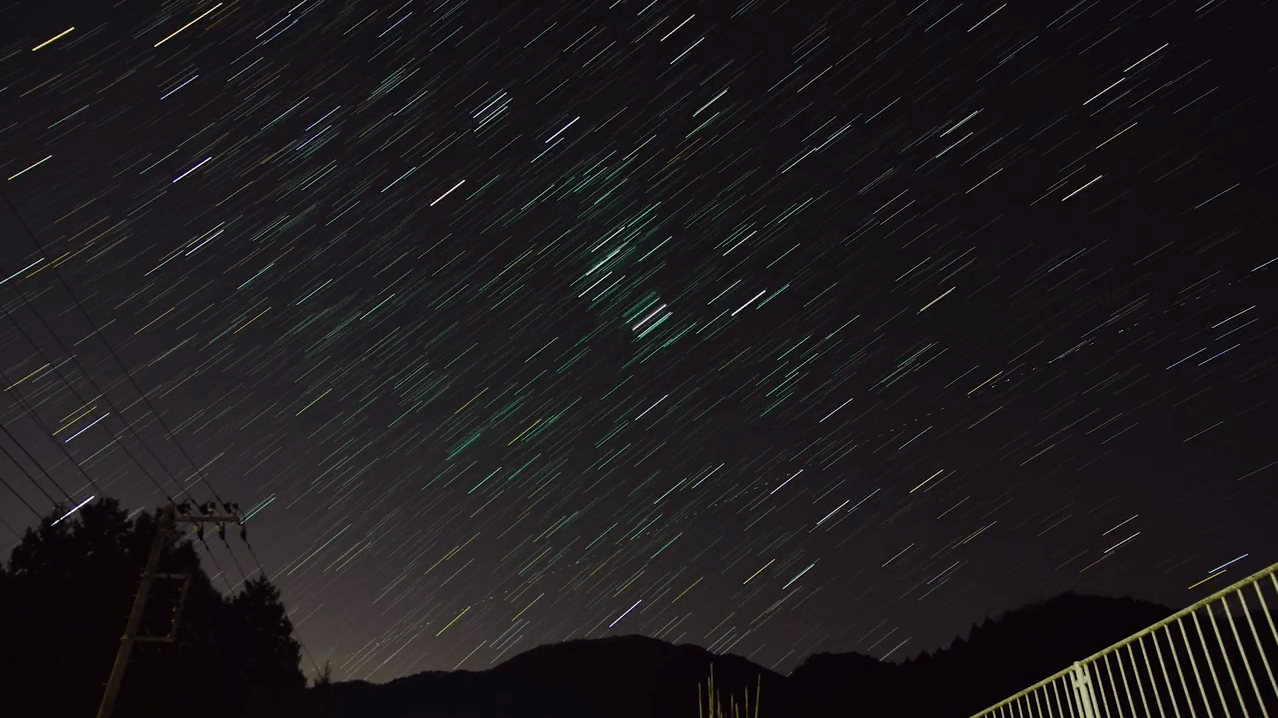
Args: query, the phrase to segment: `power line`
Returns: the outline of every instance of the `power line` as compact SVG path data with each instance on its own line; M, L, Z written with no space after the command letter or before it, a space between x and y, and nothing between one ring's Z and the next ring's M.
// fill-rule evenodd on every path
M39 321L46 331L57 343L62 350L67 353L69 359L79 369L81 373L110 409L114 413L118 416L132 435L153 458L168 477L179 489L178 495L189 492L176 478L163 462L149 446L132 425L123 412L118 409L103 390L97 384L89 373L56 333L52 329L39 311L31 302L24 292L14 284L13 288L29 310ZM90 404L61 371L58 364L53 363L35 341L5 307L0 302L0 309L19 332L35 349L41 358L45 360L47 366L51 366L54 372L80 403L82 407ZM53 433L25 403L17 393L9 392L13 394L15 400L28 416L40 426L49 437L60 449L64 454L80 471L89 482L101 495L105 495L105 491L95 482L69 452L63 444L57 440ZM108 430L113 440L161 493L168 502L172 503L173 499L141 462L128 448L117 434ZM208 544L201 538L201 543L208 555L211 562L222 577L230 592L234 590L220 565ZM4 198L16 218L43 254L45 254L44 250L31 232L6 195L0 190L0 195ZM79 302L59 274L58 275L60 280L90 322L95 332L115 357L114 351L84 310L83 306ZM0 377L8 384L8 378L0 368ZM148 401L148 407L155 413ZM156 414L157 421L161 418ZM166 432L172 435L164 426ZM119 362L118 355L115 360ZM133 387L137 388L136 382Z
M137 383L132 374L120 359L114 349L102 333L99 327L89 314L77 296L58 270L55 264L49 264L50 269L57 278L91 327L94 333L105 347L161 427L192 467L195 473L208 487L218 502L225 504L221 497L166 423ZM43 256L48 256L46 249L23 219L7 194L0 190L0 194L22 228L32 242Z
M49 480L69 502L74 502L69 493L59 484L42 464L37 460L31 454L22 443L17 440L6 427L0 424L0 429Z
M234 589L230 583L225 571L221 567L215 556L203 536L199 536L200 543L204 548L209 558L217 572L222 578L228 589L228 593L233 593Z
M69 285L54 265L50 263L49 267L90 325L93 333L100 340L161 427L213 494L216 500L225 507L229 507L193 460L138 384ZM58 335L51 328L23 291L15 284L13 288L40 323L67 355L106 404L120 419L133 436L179 489L178 495L189 492L143 439L124 414L113 403ZM22 228L42 255L47 256L47 252L5 193L0 189L0 194ZM169 503L173 501L150 473L117 436L112 435L116 442L161 492ZM40 348L5 308L6 316L48 364L53 365ZM201 542L218 572L222 575L229 590L234 591L211 550L201 535ZM54 364L56 374L83 405L89 404ZM231 557L246 583L248 578L232 552Z
M22 537L15 529L2 519L0 519L0 525L3 525L9 532L13 534L16 538L21 539Z
M56 507L59 503L51 497L39 484L26 468L21 465L9 451L0 444L0 451L27 477L42 495L47 499ZM1 426L0 427L9 438L13 439L12 435Z
M11 492L36 516L37 523L43 520L43 515L36 511L32 505L5 480L0 476L0 484L4 485Z
M96 384L85 369L51 329L27 298L24 293L18 290L19 295L27 306L37 317L41 323L67 353L70 359L75 363L77 367L112 410L116 414L120 416L122 420L134 436L147 450L174 483L178 485L180 492L190 492L181 485L158 457L145 442L120 411L111 403L109 398ZM82 466L67 452L64 446L60 443L19 395L14 394L13 398L20 408L41 427L54 443L58 445L66 455L77 467L94 488L105 495L103 491L84 470ZM69 380L57 369L57 365L53 364L34 341L13 318L6 308L4 313L19 331L46 361L46 365L53 366L54 371L62 382L76 397L80 401L82 406L89 403L75 388ZM146 403L153 414L169 435L199 474L199 469L177 440L175 435L164 424L158 413L146 398L144 394L129 374L130 381ZM230 583L225 570L221 566L211 548L202 534L198 537L207 554L210 561L227 586L229 592L233 593L234 589ZM161 492L169 502L173 501L154 478L141 463L124 445L120 438L112 432L112 438L125 452L129 457L143 472ZM26 449L26 448L0 424L0 430L4 431L24 453L27 457L31 459L65 496L65 491ZM37 489L56 507L57 503L35 480L26 469L17 462L7 450L0 446L0 450L35 484ZM248 575L240 564L224 534L220 534L224 544L232 561L241 575L244 583L248 582ZM319 674L319 668L309 650L293 628L291 632L312 665L317 675ZM43 520L43 516L37 511L11 486L7 482L3 482L5 486L18 497L21 502L28 507L37 518L37 522ZM245 544L253 557L259 572L264 578L268 576L256 554L245 537ZM115 358L117 362L128 376L127 371L120 362L114 351L95 325L94 331ZM230 505L223 501L207 478L201 472L201 477L214 495L218 502L229 508ZM0 368L0 378L9 384L8 378ZM68 501L72 498L67 495ZM4 305L0 305L1 310Z
M66 450L62 444L58 443L45 425L39 419L21 396L12 390L16 384L10 384L7 374L0 366L0 381L4 381L8 386L7 392L23 412L36 423L43 433L48 434L52 442L62 450L64 454L72 463L91 486L102 495L102 490L83 468ZM32 457L23 444L10 435L10 437L50 480L69 501L73 500L68 494L39 462Z
M181 483L177 481L137 432L127 418L114 404L57 334L52 329L42 315L30 301L25 293L14 283L13 289L23 301L26 306L79 370L89 384L107 405L111 412L117 415L137 440L157 462L168 476L179 487L179 496L184 490ZM74 386L38 344L4 306L0 302L0 309L23 337L32 345L40 356L83 406L90 403ZM143 472L168 500L172 499L155 478L129 449L112 432L112 437L125 453ZM53 438L53 433L46 426L42 428ZM63 446L64 453L70 455Z
M74 386L38 345L13 317L11 313L0 302L0 309L19 332L35 349L41 358L45 360L47 366L51 366L54 373L69 390L76 399L84 406L89 403ZM55 434L14 392L9 392L24 411L49 437L52 442L59 447L63 454L77 466L81 473L100 494L104 493L83 468L71 455L62 442L57 441ZM110 409L131 429L127 418L116 408L92 379L82 365L68 352L71 360L103 399ZM143 472L160 491L168 498L168 493L122 442L113 433L109 432L115 441L125 453ZM27 306L43 323L43 318L28 301ZM9 383L8 375L0 368L0 378ZM15 287L25 302L27 297ZM63 344L64 351L67 348ZM49 325L45 324L46 330Z
M100 328L87 311L78 297L57 269L56 264L50 264L49 268L71 298L92 329L93 333L101 342L140 397L165 433L192 467L195 474L209 489L218 503L229 509L230 505L225 502L199 466L191 457L172 430L168 426L158 411L151 402L147 394L138 384L132 374L121 360L110 343L103 334ZM24 220L11 200L4 191L0 188L0 196L4 201L25 233L39 251L42 256L48 256L48 252ZM139 441L167 473L173 478L171 474L160 460L141 439L124 416L120 413L121 419ZM75 361L74 356L70 351L52 331L44 321L42 316L32 308L32 310L63 349ZM318 676L319 672L318 667L307 648L293 628L292 633L310 660ZM244 541L256 563L259 571L263 577L269 579L260 561L245 537ZM247 584L248 577L243 570L228 543L226 548ZM81 371L94 387L110 405L109 398L98 388L86 371L81 367ZM217 567L216 561L211 550L205 542L205 547L214 563ZM180 483L174 480L183 491L187 491ZM203 544L205 540L200 535L200 539ZM27 297L22 295L25 303ZM80 366L78 360L75 365ZM222 573L219 566L218 571ZM28 307L32 306L27 302Z
M85 377L93 388L113 412L118 415L136 439L156 461L169 478L179 489L178 494L189 493L150 448L119 409L114 405L106 394L96 383L61 340L52 330L37 309L33 306L24 293L15 286L15 290L23 300L27 307L39 320L49 333L68 354L69 358ZM83 406L89 404L79 392L43 351L12 316L9 312L0 305L6 316L46 362L63 383ZM50 438L75 465L100 495L105 495L105 491L89 476L64 446L33 412L18 395L14 394L15 401L44 431ZM141 462L128 449L119 436L108 430L115 442L170 503L173 499ZM201 538L201 542L211 561L226 585L229 591L233 592L233 588L208 544ZM0 368L0 378L8 383L7 375ZM247 577L242 568L238 568L246 581ZM25 453L27 449L15 440ZM234 561L238 567L238 561Z

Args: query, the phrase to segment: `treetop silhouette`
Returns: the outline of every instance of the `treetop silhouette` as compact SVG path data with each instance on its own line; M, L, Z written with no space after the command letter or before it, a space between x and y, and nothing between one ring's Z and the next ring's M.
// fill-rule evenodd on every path
M11 694L30 695L32 685L48 690L61 714L93 715L100 701L139 580L158 527L159 512L140 512L133 518L112 498L90 503L64 521L47 516L37 528L28 529L0 572L0 621L10 657L22 657L1 675ZM155 581L139 632L145 636L173 636L173 642L138 643L133 652L115 712L121 716L173 715L176 710L187 716L246 716L276 705L282 695L306 686L299 662L300 650L277 588L263 575L250 579L230 597L217 590L201 566L199 552L190 537L175 533L168 537L159 559L159 573L184 579ZM184 601L180 601L183 582L188 584Z

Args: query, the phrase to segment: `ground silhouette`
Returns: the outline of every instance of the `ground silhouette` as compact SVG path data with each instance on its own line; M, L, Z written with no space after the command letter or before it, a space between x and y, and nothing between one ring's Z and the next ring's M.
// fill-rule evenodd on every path
M1173 610L1146 602L1069 593L1012 611L998 618L988 618L942 650L926 653L899 664L882 663L858 654L816 654L793 671L790 677L809 708L846 704L851 695L874 695L873 705L898 712L904 708L909 715L970 716L1056 672L1172 614Z
M115 714L121 718L140 716L328 718L481 718L553 716L557 718L680 718L704 715L709 676L723 702L759 704L758 716L884 715L965 718L1172 614L1172 609L1136 600L1067 594L985 620L945 648L894 664L853 653L811 655L787 677L740 657L638 636L622 636L538 646L486 671L425 672L378 685L361 681L333 682L327 670L308 688L300 664L301 652L277 589L260 575L224 595L200 567L200 541L174 536L161 557L160 571L191 577L174 643L141 643L134 653ZM156 530L158 511L131 518L111 499L88 504L65 521L48 518L27 533L0 570L0 626L9 658L0 674L0 691L34 699L45 716L94 715L116 650L137 581ZM148 608L142 632L159 636L172 630L177 582L159 581ZM1241 664L1238 643L1223 639L1208 650L1174 650L1181 663ZM1278 656L1248 650L1250 665L1278 665ZM1204 624L1230 617L1203 612Z
M737 656L716 655L693 645L674 645L650 638L627 636L575 641L537 647L485 672L428 672L379 685L361 682L331 683L299 694L288 715L339 718L484 718L540 716L563 718L690 718L704 715L706 678L712 673L723 698L760 700L760 718L876 715L966 718L1173 614L1170 608L1128 598L1112 598L1069 593L985 620L947 647L896 664L853 653L813 655L786 677ZM1207 635L1216 670L1221 671L1224 652L1239 666L1237 645L1226 641L1224 650ZM1205 673L1208 661L1196 642L1192 655ZM1190 656L1181 643L1174 653L1188 670ZM1225 700L1234 716L1241 713L1226 685ZM1202 697L1190 686L1199 715L1205 714ZM1108 680L1103 663L1094 669L1097 680ZM1163 657L1173 660L1171 644L1163 642ZM1171 711L1170 696L1159 690L1166 711ZM1274 714L1274 696L1266 694L1267 707ZM1258 653L1250 652L1252 665L1261 666ZM1145 700L1153 700L1153 689L1146 683ZM1212 692L1212 705L1219 709L1219 696ZM1278 657L1269 652L1269 666ZM1114 685L1124 685L1116 673Z
M698 716L706 680L713 669L716 685L723 696L760 698L762 717L879 714L965 717L1172 613L1170 609L1139 601L1069 594L984 622L947 648L900 663L887 663L855 653L813 655L787 677L739 657L712 654L702 648L635 636L574 641L535 648L485 672L421 673L380 685L358 682L333 684L309 691L294 715L448 718L514 716L558 716L562 718L677 718Z

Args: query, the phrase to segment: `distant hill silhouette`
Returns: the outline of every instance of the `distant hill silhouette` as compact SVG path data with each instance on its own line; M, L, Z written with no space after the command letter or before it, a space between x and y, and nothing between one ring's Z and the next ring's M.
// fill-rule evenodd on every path
M849 691L872 696L870 705L910 709L912 715L969 716L1174 613L1170 608L1128 598L1110 598L1069 593L1021 608L974 626L966 639L959 637L949 647L896 664L882 663L858 654L815 654L794 670L789 678L808 708L847 704Z
M900 663L886 663L856 653L813 655L786 677L737 656L719 656L692 645L676 645L636 636L573 641L537 647L483 672L424 673L377 685L362 682L333 684L309 690L296 715L395 718L496 718L500 716L556 716L560 718L690 718L698 715L698 683L703 688L712 668L720 694L739 698L760 689L762 717L879 714L965 718L1173 613L1172 609L1136 600L1067 594L984 621L946 648Z
M729 694L739 697L759 689L765 701L789 702L785 677L738 656L718 656L692 644L675 645L647 637L622 636L538 646L486 671L429 672L401 678L380 686L358 681L311 689L297 715L456 718L494 718L498 716L555 716L563 718L633 718L697 716L698 684L704 685L713 665L715 682L726 699Z

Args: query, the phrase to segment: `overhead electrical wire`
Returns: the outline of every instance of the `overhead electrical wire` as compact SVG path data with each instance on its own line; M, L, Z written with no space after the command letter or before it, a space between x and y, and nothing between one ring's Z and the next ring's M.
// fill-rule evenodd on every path
M131 373L102 333L99 327L55 265L51 264L49 268L71 298L92 329L92 333L96 335L140 397L165 433L192 467L195 473L208 487L219 504L226 504L207 477L182 445L148 397L138 384ZM49 255L45 248L24 220L7 194L0 190L0 195L28 237L43 256Z
M25 293L15 284L13 288L28 309L57 343L107 406L124 424L134 438L156 462L171 482L178 487L177 495L190 492L174 475L140 435L125 415L114 404L62 340L52 329L39 311L31 302ZM54 372L80 403L82 408L90 403L75 387L72 383L50 359L35 341L4 306L0 303L0 309L19 332L36 350L39 355ZM10 392L23 409L77 467L90 483L103 496L106 492L95 482L69 452L62 442L57 441L56 436L20 398L16 393ZM118 435L108 429L113 440L169 502L175 500L135 455L131 452ZM59 273L58 278L89 321L94 332L119 363L118 357L97 326L87 314L79 301ZM0 189L0 194L19 223L43 255L45 251L33 234L6 194ZM222 576L228 590L234 592L233 587L208 544L200 536L200 542L204 547L218 575ZM147 406L163 427L163 422L148 401ZM246 582L247 577L232 553L232 557ZM0 376L8 385L8 379L0 368ZM164 426L166 433L177 443L171 432ZM221 502L215 489L212 494ZM136 389L137 384L131 381Z
M20 394L13 391L16 384L10 383L7 373L0 366L0 380L6 384L6 391L22 411L57 445L90 485L101 494L101 487L85 472L83 468L66 450L64 446L58 443L48 429L27 404ZM31 455L24 445L11 435L5 427L4 432L40 470L69 501L73 502L72 497L53 477L45 467Z
M12 463L23 473L43 496L56 508L59 502L50 495L36 480L24 466L22 466L12 454L0 443L0 450L8 459ZM0 426L4 433L12 440L17 441L4 426Z
M16 496L21 503L22 503L35 515L37 522L43 520L44 516L38 511L15 489L7 481L0 477L0 484L4 485L8 490Z
M207 487L213 495L218 504L229 509L230 505L224 500L203 471L190 455L167 424L121 359L82 303L55 265L51 264L49 268L71 298L92 329L92 333L98 338L139 396L168 438L191 466L195 474ZM22 298L24 302L58 344L68 355L95 390L120 418L128 429L180 489L179 495L184 492L190 494L189 490L181 484L135 430L125 416L112 405L109 398L96 384L86 370L79 363L71 351L53 331L23 293L15 285L14 288ZM0 195L25 233L42 256L48 256L48 252L27 224L7 194L0 188ZM292 633L318 676L319 668L305 645L293 628ZM244 572L223 534L223 541L244 582L248 582L248 574ZM268 575L252 547L245 538L245 544L254 560L261 575L269 580ZM199 537L215 567L225 580L225 573L218 564L214 555L202 536ZM82 403L82 406L87 403L59 371L58 375ZM115 440L141 469L141 464L124 446L113 433ZM23 335L27 335L5 309L6 314ZM28 340L46 360L42 351L28 336ZM158 482L143 468L144 473L159 487ZM171 502L174 500L166 495L166 499Z
M71 351L54 331L22 290L15 283L12 287L30 311L70 359L92 388L135 438L146 450L179 489L179 496L185 489L139 435L125 415L113 403ZM87 400L30 335L1 303L0 309L17 330L35 349L38 354L72 393L80 403L81 407L87 406L91 400ZM151 473L114 433L110 432L118 445L167 499L173 500ZM46 426L42 426L58 444L62 446L56 439Z

